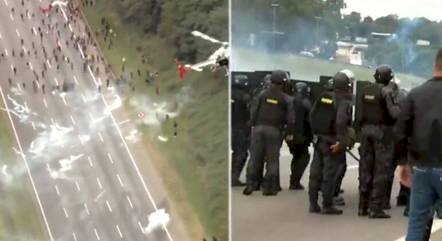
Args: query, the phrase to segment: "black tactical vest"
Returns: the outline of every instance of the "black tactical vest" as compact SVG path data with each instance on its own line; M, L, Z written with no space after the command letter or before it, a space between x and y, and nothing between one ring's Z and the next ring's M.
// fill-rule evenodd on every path
M313 133L319 135L335 135L336 133L335 129L335 125L337 113L337 107L336 100L333 93L328 91L321 94L319 98L315 101L310 114L310 118L311 128Z
M288 109L288 105L286 97L282 92L271 89L267 89L261 94L259 98L258 109L256 119L256 125L268 125L273 126L278 128L282 128L286 123L286 118Z
M393 118L389 115L385 100L382 96L382 91L383 85L372 83L367 86L363 88L361 95L361 112L360 121L361 125L371 124L376 125L390 125L394 124Z

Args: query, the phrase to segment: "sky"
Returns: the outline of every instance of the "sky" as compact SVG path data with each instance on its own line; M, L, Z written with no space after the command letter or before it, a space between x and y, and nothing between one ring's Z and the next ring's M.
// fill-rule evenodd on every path
M442 0L344 0L347 4L347 8L342 11L345 15L353 11L360 12L362 17L369 16L376 18L384 16L391 14L395 14L401 17L425 17L431 20L436 21L442 21L442 15L441 13L442 9Z

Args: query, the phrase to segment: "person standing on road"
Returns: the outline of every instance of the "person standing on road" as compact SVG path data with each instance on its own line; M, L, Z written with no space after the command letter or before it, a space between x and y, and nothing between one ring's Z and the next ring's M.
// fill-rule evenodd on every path
M310 156L308 149L312 140L312 136L309 118L309 114L311 110L312 104L310 100L310 90L306 83L302 82L295 83L294 103L293 106L296 120L292 130L287 130L293 137L293 139L286 142L293 157L291 163L291 172L289 190L303 190L304 188L300 181L309 162Z
M289 130L294 123L295 116L291 105L292 101L290 97L283 92L283 86L288 80L288 76L286 72L282 71L273 71L271 78L271 86L267 89L260 93L251 111L251 123L252 131L250 152L251 156L247 168L247 182L246 187L243 192L244 195L249 195L258 188L259 184L260 168L260 163L266 162L266 173L262 185L263 196L277 195L280 187L277 187L279 172L279 154L283 139L283 130L287 125ZM287 138L290 139L289 135Z
M419 241L423 240L426 226L428 219L432 214L432 210L438 199L442 197L442 110L440 106L442 102L442 67L442 49L439 49L435 59L433 77L422 85L413 89L400 104L401 110L401 114L395 127L395 131L399 138L403 137L408 138L410 142L408 146L409 160L409 164L413 170L411 174L411 169L405 165L400 166L402 182L411 182L411 196L408 228L406 241Z
M389 176L389 172L392 168L395 151L395 142L392 130L395 120L399 113L399 107L394 104L393 95L393 89L388 86L390 82L395 76L392 70L389 66L383 65L377 68L374 76L376 83L370 84L362 89L361 100L361 117L359 121L361 128L361 143L359 149L360 158L359 167L359 195L360 195L358 216L369 216L369 218L390 218L390 216L384 212L385 197L387 193L387 188Z
M342 214L342 210L337 209L333 202L333 198L336 187L339 174L338 172L339 168L345 160L345 151L354 144L354 132L351 128L352 120L352 85L354 81L354 76L352 72L348 70L342 70L333 77L334 92L326 91L320 95L313 105L310 115L310 121L314 137L313 143L315 148L313 159L310 169L309 184L309 196L310 206L309 211L312 213L320 213L328 215L337 215ZM318 203L318 192L322 190L323 202L322 210Z

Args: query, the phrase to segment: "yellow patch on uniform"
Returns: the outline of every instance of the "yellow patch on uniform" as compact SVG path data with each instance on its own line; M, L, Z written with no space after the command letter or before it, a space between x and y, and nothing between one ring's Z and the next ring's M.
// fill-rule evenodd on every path
M332 99L323 97L322 99L321 97L321 102L327 104L333 104L333 100Z
M364 95L364 99L369 100L374 100L375 98L375 96L371 95Z
M271 99L267 98L266 101L267 103L274 104L278 104L278 101L274 99Z

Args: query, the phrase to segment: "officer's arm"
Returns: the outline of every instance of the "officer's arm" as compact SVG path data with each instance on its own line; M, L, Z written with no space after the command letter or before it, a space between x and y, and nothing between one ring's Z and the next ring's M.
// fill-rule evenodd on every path
M411 137L412 132L413 110L413 103L412 99L411 94L408 94L399 104L400 110L401 110L398 116L398 119L393 129L396 136L399 140L403 140L402 139Z
M391 117L392 117L397 120L398 119L401 112L400 106L399 105L395 103L393 95L393 93L386 93L384 97L386 102L387 109Z
M286 118L287 124L287 129L290 130L294 129L294 124L296 120L295 119L295 113L294 102L292 98L288 97L286 98L287 104L287 114Z
M347 134L348 136L348 123L350 123L351 119L351 106L349 102L342 102L338 107L337 111L336 128L338 142L345 146L342 147L346 147L351 143L347 143L348 141Z
M250 126L254 126L256 122L257 113L258 111L261 99L261 94L254 99L252 101L250 107Z

